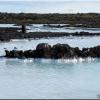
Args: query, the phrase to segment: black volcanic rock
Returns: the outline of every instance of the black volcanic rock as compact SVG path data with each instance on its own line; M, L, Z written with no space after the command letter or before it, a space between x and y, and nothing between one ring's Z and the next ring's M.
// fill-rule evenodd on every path
M0 41L10 41L12 39L32 39L41 38L56 37L60 37L67 36L65 37L70 36L74 36L79 37L84 36L84 37L88 36L92 36L90 37L95 36L100 36L100 33L96 33L82 32L69 33L65 32L32 32L26 33L28 32L24 33L23 31L23 33L20 31L15 31L11 30L10 32L8 31L4 32L6 31L0 31Z
M36 56L36 57L41 58L50 58L51 56L51 46L49 44L45 43L43 43L39 44L36 48L36 52L35 50Z
M13 50L11 51L5 50L6 54L6 57L13 58L23 58L24 56L24 55L23 51L19 51Z
M98 46L90 48L84 48L81 50L77 47L73 48L71 47L67 44L57 44L52 47L48 44L46 43L43 43L39 44L36 48L36 50L31 50L21 51L13 50L11 51L5 50L6 54L5 57L12 58L45 58L58 59L63 58L67 59L72 58L76 58L80 57L85 58L90 57L95 58L99 58L100 56L100 46Z
M69 46L70 45L64 44L57 44L53 46L52 49L52 57L56 59L61 58L69 58L74 57L75 54L74 49Z
M24 57L26 58L30 58L34 57L34 51L30 50L26 50L25 52L24 50Z
M100 57L100 46L95 47L91 48L89 50L89 56L91 57L95 57L93 58L98 57Z

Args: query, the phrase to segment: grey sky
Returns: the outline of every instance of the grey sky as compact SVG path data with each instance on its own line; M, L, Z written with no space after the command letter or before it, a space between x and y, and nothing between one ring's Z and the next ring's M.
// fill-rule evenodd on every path
M1 1L50 1L48 2L53 1L51 2L56 1L92 1L90 2L94 1L92 2L96 1L100 1L100 0L0 0Z
M25 12L32 13L30 12L35 13L91 13L89 12L95 13L93 12L98 13L100 13L100 0L0 0L0 12ZM41 2L43 1L51 1L49 2ZM35 1L42 1L40 2L33 2ZM13 1L11 2L6 2L8 1ZM23 2L23 1L27 1L28 2ZM62 2L62 1L66 1L67 2ZM17 2L14 1L19 1ZM77 2L78 1L80 2Z

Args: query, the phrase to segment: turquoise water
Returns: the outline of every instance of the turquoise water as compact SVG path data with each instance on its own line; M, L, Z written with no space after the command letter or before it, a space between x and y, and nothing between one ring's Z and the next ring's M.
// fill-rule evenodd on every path
M36 59L38 60L30 59L25 60L11 59L0 59L0 98L5 98L9 99L13 98L22 99L20 98L29 99L35 98L48 99L57 99L61 98L65 99L72 98L70 99L81 98L88 98L90 99L97 98L97 96L100 92L100 61L99 59L91 61L86 61L88 60L81 62L74 63L76 62L71 62L69 63L65 61L67 60L52 60Z
M69 27L55 28L54 27L52 28L44 26L46 24L31 24L31 26L27 26L27 29L30 29L26 31L29 32L65 32L69 33L80 32L84 32L82 31L86 32L95 33L100 33L100 28L89 28L75 27ZM57 26L55 25L62 25L62 26L67 24L54 24L53 25ZM51 25L52 25L52 24L51 24Z
M9 99L15 98L16 99L22 98L26 99L28 98L33 99L31 98L38 99L60 99L79 98L85 99L86 98L92 99L98 97L96 96L100 94L100 59L93 59L89 58L85 59L78 58L80 59L61 59L57 60L43 59L12 59L0 58L0 98ZM45 42L50 44L53 45L57 43L67 43L74 47L78 46L79 48L96 46L100 44L100 37L78 37L80 38L74 37L62 37L58 38L42 39L30 40L32 41L24 40L13 40L10 42L0 43L0 55L4 55L4 50L5 46L8 50L12 50L15 46L17 49L24 50L31 49L35 49L37 44L40 43Z
M0 11L3 12L17 12L15 13L23 12L30 13L28 12L33 13L82 13L95 12L100 13L100 9L99 4L100 6L100 2L99 0L97 1L94 0L90 1L86 0L88 1L80 0L81 1L77 0L76 1L72 0L74 1L70 0L72 1L68 0L63 1L61 0L62 1L59 0L59 2L53 0L54 1L50 2L51 0L49 2L48 0L44 2L45 1L40 0L42 1L36 1L38 0L32 1L25 1L19 0L21 1L0 1Z
M100 33L100 28L89 28L75 27L67 27L57 28L51 27L53 28L49 27L43 25L47 25L45 24L32 24L28 26L26 26L27 30L27 34L29 32L64 32L68 33L81 32L85 32L96 33ZM17 26L13 24L0 24L0 27L4 28L8 27L6 28L11 28L9 27L14 28L19 28L22 26ZM61 25L62 25L62 26L67 24L50 24L52 25L56 25L54 26Z

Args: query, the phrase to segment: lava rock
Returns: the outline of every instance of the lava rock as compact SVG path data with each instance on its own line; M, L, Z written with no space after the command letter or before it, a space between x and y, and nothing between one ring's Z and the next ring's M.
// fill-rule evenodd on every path
M6 54L6 57L13 58L20 58L24 57L23 51L19 51L13 50L11 51L5 50Z
M94 58L97 57L99 58L100 56L100 46L96 46L98 47L89 48L89 56Z
M75 54L74 49L75 48L71 48L69 45L65 44L57 44L53 46L52 49L52 58L58 59L61 58L70 58L74 57Z
M43 43L39 44L36 48L36 50L30 50L22 51L14 50L10 51L6 50L5 51L6 54L5 57L12 58L45 58L58 59L65 58L63 59L67 58L65 59L76 58L80 57L84 58L89 57L96 58L100 58L100 46L98 46L90 48L84 48L81 50L77 47L73 48L71 47L67 44L57 44L52 47L48 44L46 43Z
M39 44L36 48L36 49L35 53L36 57L43 58L50 58L51 56L51 46L49 44L45 43L43 43Z

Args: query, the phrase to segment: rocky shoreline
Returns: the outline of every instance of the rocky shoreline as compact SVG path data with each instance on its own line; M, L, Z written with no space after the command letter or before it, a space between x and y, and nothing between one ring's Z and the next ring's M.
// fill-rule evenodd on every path
M27 24L69 24L70 27L76 26L79 27L77 26L81 27L79 26L83 27L86 27L91 28L89 27L95 28L99 27L100 29L100 14L98 13L85 13L69 14L58 14L60 13L47 14L31 13L0 13L0 23L7 23L5 24L9 23L18 24L24 24L22 23Z
M100 46L93 47L89 48L84 48L81 50L77 47L74 48L69 46L68 44L57 44L52 46L46 43L40 43L42 44L38 44L35 50L30 50L22 51L24 50L17 51L19 50L13 50L11 51L5 50L5 57L10 58L21 58L19 59L28 58L38 58L53 59L64 59L81 58L79 57L84 58L90 57L93 58L100 58Z
M57 13L51 14L44 14L28 13L0 13L1 18L0 21L1 24L5 23L6 24L14 24L20 26L24 26L34 24L47 24L43 26L46 26L44 27L54 28L58 28L71 27L92 28L100 28L100 14L96 13L87 13L81 14L83 13L71 14L55 14ZM85 31L81 32L70 33L66 32L65 33L63 32L31 32L27 33L26 31L27 31L25 27L19 28L1 28L0 26L0 41L10 41L12 39L20 39L41 38L55 37L70 36L100 36L100 33L95 33L83 32ZM58 24L57 26L53 25L50 24ZM62 24L64 25L59 25Z
M82 32L69 33L61 32L62 33L58 32L33 32L27 33L17 32L16 30L14 31L10 31L12 30L9 31L5 32L7 31L3 32L5 31L0 32L0 41L5 41L3 42L8 41L10 41L12 39L30 39L43 38L56 37L71 36L78 36L76 37L83 36L100 36L100 33L96 33Z

